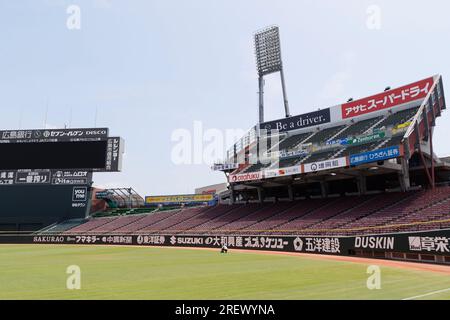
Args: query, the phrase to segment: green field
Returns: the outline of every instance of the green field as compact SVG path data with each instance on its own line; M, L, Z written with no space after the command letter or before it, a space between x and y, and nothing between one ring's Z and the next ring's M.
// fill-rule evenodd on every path
M368 275L366 271L368 264L312 259L303 257L252 253L232 252L223 255L216 251L165 248L46 245L0 245L0 299L400 299L412 297L450 288L450 276L440 273L411 270L381 266L381 290L370 290L365 286ZM66 268L70 265L78 265L81 269L81 290L67 290L66 285L67 275ZM450 299L450 290L418 298L435 299Z

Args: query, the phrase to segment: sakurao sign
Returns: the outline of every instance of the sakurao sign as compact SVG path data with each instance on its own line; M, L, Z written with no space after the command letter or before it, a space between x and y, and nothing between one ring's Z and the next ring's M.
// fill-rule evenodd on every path
M341 105L342 117L344 119L351 118L357 116L378 111L384 109L388 109L393 107L425 98L434 83L433 77L432 77L398 88L394 89L366 98Z

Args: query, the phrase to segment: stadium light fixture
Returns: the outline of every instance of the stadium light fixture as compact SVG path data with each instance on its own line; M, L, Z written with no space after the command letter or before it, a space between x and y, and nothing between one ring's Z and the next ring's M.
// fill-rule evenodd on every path
M281 49L279 31L278 26L271 26L254 33L254 46L255 52L259 86L259 121L260 123L264 122L264 101L263 97L264 93L264 76L276 72L280 72L280 75L283 93L284 104L286 117L290 117L289 108L286 91L284 77L281 55Z

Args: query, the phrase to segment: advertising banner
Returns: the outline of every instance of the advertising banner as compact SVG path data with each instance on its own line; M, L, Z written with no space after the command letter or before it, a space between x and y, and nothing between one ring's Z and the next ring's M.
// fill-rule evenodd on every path
M244 235L166 235L144 234L142 235L40 235L16 236L0 235L0 243L24 243L47 244L69 244L92 245L131 245L154 246L195 247L221 248L222 245L226 245L230 249L244 249L312 253L342 255L348 254L348 249L352 242L351 238L326 237L272 236Z
M303 149L302 150L288 151L280 151L278 155L280 159L291 158L295 157L304 156L308 154L308 151L307 151Z
M301 167L299 164L298 166L284 167L282 168L265 170L264 173L264 177L266 178L270 178L284 176L288 176L298 174L302 173L301 172Z
M347 139L345 144L351 145L362 144L371 142L385 138L386 135L385 132L381 131L374 134L364 136L360 136L352 138Z
M350 165L358 165L368 163L385 160L398 157L402 155L400 151L400 146L392 146L390 147L381 149L373 151L352 155L350 155Z
M346 119L373 112L394 107L421 99L424 99L430 90L434 82L433 76L426 79L401 87L394 89L375 95L347 103L341 105L342 119Z
M323 124L331 122L330 113L330 109L328 108L326 109L320 110L309 113L304 114L263 123L260 125L260 129L270 131L276 130L279 132L286 132L292 130L300 129Z
M302 165L303 168L302 172L305 173L313 172L332 169L343 167L347 166L348 164L347 157L343 157L339 158L311 163L307 163Z
M250 172L248 173L239 174L231 175L229 177L229 182L232 183L250 181L257 180L261 180L263 177L263 172Z
M110 137L107 139L106 162L104 170L96 170L94 171L116 172L120 172L122 168L122 159L124 151L124 140L119 137Z
M82 185L84 184L89 185L92 180L92 172L84 170L59 170L52 173L52 177L51 184L56 185Z
M214 171L218 171L233 170L238 168L239 166L239 164L235 163L231 163L227 164L215 164L210 168Z
M84 170L54 170L46 169L44 170L18 170L0 171L0 185L89 185L92 180L92 172Z
M214 200L214 194L192 194L188 195L179 195L157 196L145 196L145 204L151 205L152 204L180 204L185 203L208 202Z
M443 255L450 255L450 230L416 232L347 237L339 236L318 236L248 235L226 235L222 234L202 235L175 235L153 234L129 235L82 234L68 235L0 235L0 243L73 244L98 245L125 245L195 247L202 247L219 248L225 244L228 248L262 250L342 255L353 255L355 250L372 250L382 252L396 252Z
M0 143L29 143L75 141L87 141L104 139L108 137L108 128L82 128L80 129L52 129L30 130L12 130L0 131Z

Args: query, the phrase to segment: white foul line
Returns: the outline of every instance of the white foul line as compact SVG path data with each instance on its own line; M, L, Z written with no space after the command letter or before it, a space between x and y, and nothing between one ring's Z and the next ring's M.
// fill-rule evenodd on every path
M445 292L450 291L450 288L445 289L436 291L435 291L428 293L416 296L405 298L401 300L412 300L417 298L421 298L427 296L428 296Z

